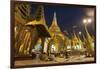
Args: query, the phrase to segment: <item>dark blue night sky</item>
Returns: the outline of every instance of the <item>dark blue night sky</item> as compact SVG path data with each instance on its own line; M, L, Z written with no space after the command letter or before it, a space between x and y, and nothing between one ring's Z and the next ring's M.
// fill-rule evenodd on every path
M83 34L84 32L84 25L82 23L83 18L86 16L86 12L85 11L87 7L73 6L68 6L70 5L66 6L68 5L61 6L57 5L58 6L54 5L50 4L52 5L43 5L44 7L44 12L47 25L50 27L50 25L51 25L54 13L55 12L56 12L57 22L60 27L61 30L63 31L67 31L70 36L73 32L74 30L77 34L80 30ZM88 25L89 34L90 32L93 36L94 32L94 25L93 24L89 26ZM33 4L32 7L32 15L34 15L35 10L36 12L36 6L38 6ZM73 28L73 26L78 26L75 28Z

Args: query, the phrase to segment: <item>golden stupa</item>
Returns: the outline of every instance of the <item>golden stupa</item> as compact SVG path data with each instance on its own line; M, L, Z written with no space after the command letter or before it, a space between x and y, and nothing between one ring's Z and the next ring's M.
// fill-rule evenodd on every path
M78 34L78 36L77 36L74 32L74 35L72 39L72 48L75 50L81 51L83 48L82 42Z
M49 39L51 39L49 43L50 48L48 49L52 52L50 53L59 53L60 52L63 47L64 49L63 45L64 47L64 39L63 41L64 37L61 31L59 26L58 26L56 17L56 13L54 11L54 15L52 23L49 29L50 35L51 33L51 38ZM51 50L54 49L53 51Z

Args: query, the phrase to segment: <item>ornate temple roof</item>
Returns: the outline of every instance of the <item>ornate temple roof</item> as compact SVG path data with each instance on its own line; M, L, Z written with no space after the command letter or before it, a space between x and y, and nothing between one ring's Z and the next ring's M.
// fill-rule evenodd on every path
M36 25L41 24L46 26L47 27L44 14L44 7L42 6L38 6L36 12L34 16L36 17L34 17L35 19L34 20L27 23L26 25Z
M44 12L44 7L42 6L38 6L34 16L35 16L35 19L34 20L27 23L26 26L33 26L37 27L37 29L40 33L41 36L43 34L45 37L46 35L51 36L49 35L48 26L46 24ZM45 33L44 34L44 32L45 32Z

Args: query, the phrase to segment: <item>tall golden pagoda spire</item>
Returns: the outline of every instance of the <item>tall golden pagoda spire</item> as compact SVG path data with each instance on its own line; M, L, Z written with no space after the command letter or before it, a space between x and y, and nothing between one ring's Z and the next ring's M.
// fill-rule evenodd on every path
M73 38L77 44L78 41L78 38L75 33L74 31L74 35Z
M54 45L56 50L55 50L58 54L62 49L63 51L63 47L64 41L63 42L64 38L64 37L60 29L60 28L57 23L56 13L54 11L54 15L52 23L49 29L50 34L51 34L50 46L51 48L53 44ZM61 46L62 46L62 47L61 48Z
M83 49L83 44L81 39L79 35L77 36L80 48L81 49Z
M57 33L61 33L61 31L57 23L56 14L54 11L54 15L52 23L49 29L49 30L52 36L53 35Z
M77 39L77 37L74 31L74 38Z
M73 33L72 44L73 48L76 48L76 46L79 42L79 41L74 31Z

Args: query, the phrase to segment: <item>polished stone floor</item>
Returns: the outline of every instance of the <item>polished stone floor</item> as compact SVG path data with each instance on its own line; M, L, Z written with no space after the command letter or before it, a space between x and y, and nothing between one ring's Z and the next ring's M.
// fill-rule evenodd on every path
M82 62L91 62L95 60L94 57L85 57L82 55L80 56L70 56L69 58L65 59L66 58L54 57L56 58L52 61L48 61L38 60L39 59L35 60L36 59L32 60L33 59L27 60L19 60L15 61L15 67L20 66L24 66L33 65L37 65L50 64L54 64L63 63L67 63L65 64L69 63Z

